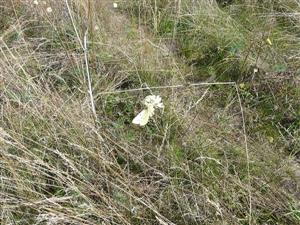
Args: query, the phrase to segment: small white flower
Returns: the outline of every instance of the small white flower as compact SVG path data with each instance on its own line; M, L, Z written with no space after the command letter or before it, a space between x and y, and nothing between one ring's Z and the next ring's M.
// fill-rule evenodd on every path
M47 7L46 11L49 13L51 13L53 11L51 7Z
M97 24L94 28L96 31L99 30L99 26Z
M113 4L113 8L118 8L118 5L115 1Z
M159 96L153 95L149 95L148 97L147 95L143 101L143 105L144 104L146 108L143 110L133 119L132 123L138 125L143 126L147 124L149 120L154 114L155 109L158 108L164 108L161 97Z
M38 5L39 4L38 0L34 0L33 3L34 5Z
M150 96L146 96L143 102L143 104L147 107L162 108L164 107L162 101L161 97L160 96L152 95L148 95Z

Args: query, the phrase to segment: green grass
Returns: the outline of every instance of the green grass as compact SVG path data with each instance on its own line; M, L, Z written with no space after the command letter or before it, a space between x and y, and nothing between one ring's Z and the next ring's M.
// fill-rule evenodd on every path
M0 224L178 224L299 224L299 165L298 160L300 143L299 62L298 56L299 6L296 0L282 1L209 1L182 0L174 2L167 0L139 1L134 0L118 2L118 8L114 9L111 1L69 1L69 10L64 1L40 1L37 6L29 1L13 1L0 2L0 64ZM142 100L149 94L161 95L165 106L163 110L158 110L145 127L134 126L131 121L143 108ZM166 88L108 94L100 94L104 91L119 91L125 89L183 84L180 88ZM235 81L239 90L233 85L188 86L192 82L216 82ZM90 73L96 116L92 113L88 89L87 68ZM88 27L87 42L88 51L84 52L80 44ZM46 8L52 6L53 12L47 13ZM86 66L85 55L89 59Z

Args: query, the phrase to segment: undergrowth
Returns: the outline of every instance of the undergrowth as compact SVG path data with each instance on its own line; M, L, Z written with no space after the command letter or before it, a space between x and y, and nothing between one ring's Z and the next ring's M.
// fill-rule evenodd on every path
M0 0L0 202L1 224L183 224L300 224L299 197L299 128L300 124L299 85L299 4L296 0L282 1L208 1L130 0L117 2L117 9L111 1L62 1ZM149 94L161 95L165 108L157 111L145 127L134 126L131 121L143 108L142 100ZM189 84L195 82L215 83L196 86ZM141 87L145 89L126 92L122 90ZM96 103L93 110L91 102Z

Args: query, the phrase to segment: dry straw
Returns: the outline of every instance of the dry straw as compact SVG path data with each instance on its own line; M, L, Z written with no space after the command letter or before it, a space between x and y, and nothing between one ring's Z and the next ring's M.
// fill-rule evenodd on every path
M154 90L167 89L172 88L170 89L179 88L185 88L201 86L225 85L227 85L231 86L235 88L239 104L242 120L243 130L244 140L244 144L246 156L247 165L248 185L247 192L248 190L249 211L249 224L251 224L252 212L252 200L251 187L250 166L249 152L248 145L248 141L246 129L245 118L243 106L240 95L239 87L236 82L201 82L197 83L193 83L174 85L161 86L145 87L138 88L132 89L121 90L109 91L105 91L98 93L94 98L104 95L123 93L129 92L133 92L149 90Z

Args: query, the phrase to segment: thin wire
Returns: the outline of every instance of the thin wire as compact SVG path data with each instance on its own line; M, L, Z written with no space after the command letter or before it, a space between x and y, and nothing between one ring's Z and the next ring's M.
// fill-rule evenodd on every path
M151 87L147 87L131 89L120 90L110 91L106 91L98 93L95 97L101 96L102 95L113 94L129 92L133 92L147 90L163 89L170 88L180 88L189 87L200 86L219 85L231 85L235 86L236 84L236 82L203 82L199 83L192 83L184 85L185 84L177 85L158 86Z

